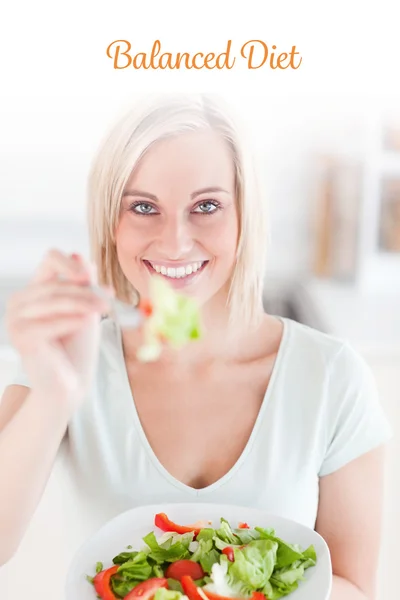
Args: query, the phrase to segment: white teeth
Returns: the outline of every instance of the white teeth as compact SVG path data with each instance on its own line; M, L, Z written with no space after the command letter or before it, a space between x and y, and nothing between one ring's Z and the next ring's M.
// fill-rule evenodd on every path
M193 263L185 266L175 267L167 267L155 264L156 263L150 263L153 268L156 272L171 278L182 278L186 276L190 275L200 269L205 262L200 261L200 262Z

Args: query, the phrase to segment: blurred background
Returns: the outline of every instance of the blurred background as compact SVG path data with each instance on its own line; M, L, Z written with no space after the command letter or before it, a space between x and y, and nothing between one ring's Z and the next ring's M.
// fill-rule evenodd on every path
M395 436L389 448L384 534L380 573L379 600L397 597L397 563L400 522L396 508L400 503L400 471L395 463L399 453L400 409L398 399L400 384L400 106L397 98L313 94L308 96L238 96L230 99L241 112L253 139L269 206L270 221L269 256L265 287L265 307L270 312L291 318L349 340L364 356L374 371L384 408L395 430ZM87 172L97 145L116 116L129 103L129 99L116 97L66 97L64 93L62 98L30 96L28 104L22 96L5 98L0 117L0 393L14 372L16 356L8 342L2 318L7 297L13 290L23 286L49 246L88 255L85 218L85 192ZM22 588L15 589L17 573L31 552L37 551L37 537L49 530L49 510L51 500L48 492L38 510L36 520L17 555L0 573L0 590L6 590L4 598L18 600Z

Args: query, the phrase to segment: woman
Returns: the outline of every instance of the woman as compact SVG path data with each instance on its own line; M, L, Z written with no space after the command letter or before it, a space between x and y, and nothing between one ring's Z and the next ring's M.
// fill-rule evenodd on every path
M0 473L10 482L2 499L0 517L1 561L6 562L18 546L45 485L61 441L66 433L71 459L93 502L108 504L115 513L141 504L198 501L255 506L316 528L330 546L334 573L333 599L358 600L374 598L381 524L383 445L391 434L378 402L372 376L364 361L346 342L294 322L264 313L262 299L266 237L263 199L257 188L251 161L232 119L213 97L180 95L148 100L122 118L103 143L90 175L88 215L92 255L101 285L113 287L118 298L134 302L147 295L151 277L167 277L173 286L196 299L201 307L205 335L179 352L166 349L157 363L139 363L135 355L141 342L141 331L120 330L112 318L98 319L110 307L86 286L96 276L82 257L69 257L54 249L47 254L30 284L11 298L7 315L9 336L21 356L23 370L5 391L0 411Z

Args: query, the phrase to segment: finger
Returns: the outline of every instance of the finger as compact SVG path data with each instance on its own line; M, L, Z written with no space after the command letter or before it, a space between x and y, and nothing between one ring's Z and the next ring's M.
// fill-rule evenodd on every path
M102 313L110 308L106 300L95 297L90 299L82 298L78 299L69 297L59 297L53 298L43 302L32 304L27 304L20 308L18 315L18 319L39 319L47 316L55 318L64 315L83 315L95 312Z
M71 254L71 259L77 263L83 270L88 276L88 282L94 284L98 284L97 268L94 262L87 262L81 255L73 253L75 254Z
M36 271L32 279L32 283L44 282L52 280L61 276L67 279L82 280L89 280L90 276L88 265L81 259L72 258L74 255L69 256L56 249L50 249L46 254Z
M36 284L29 287L18 293L14 296L12 305L15 310L27 305L45 301L55 301L60 298L68 298L90 302L94 302L101 297L91 289L89 285L80 285L65 281L52 281L50 282ZM111 297L111 291L106 287L101 288Z
M53 321L51 319L40 322L36 320L26 321L25 330L22 335L21 332L15 333L12 340L17 348L26 350L30 349L34 349L39 346L42 342L58 339L62 337L70 335L86 327L88 320L87 314L77 316L66 316Z

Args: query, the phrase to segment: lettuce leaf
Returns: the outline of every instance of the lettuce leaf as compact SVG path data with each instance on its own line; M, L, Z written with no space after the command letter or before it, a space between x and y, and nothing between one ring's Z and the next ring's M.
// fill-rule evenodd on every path
M240 540L238 536L234 534L232 530L228 521L222 518L220 520L220 528L215 531L215 536L224 542L228 545L240 545Z
M220 553L214 548L214 544L213 539L200 539L199 544L196 550L191 557L192 561L200 563L202 568L205 573L210 573L212 568L213 564L219 562L220 557Z
M165 562L174 562L178 560L190 558L189 545L193 538L193 533L185 534L181 536L178 535L172 536L159 546L159 544L153 531L143 538L143 540L150 549L150 551L147 556L154 560L156 563L161 564Z
M214 529L210 528L202 528L195 539L199 542L202 540L212 540L214 537L216 533Z
M113 558L113 563L116 564L122 564L127 561L132 559L140 552L134 551L132 552L123 552Z
M131 592L133 588L137 586L142 581L132 580L127 578L120 574L116 574L111 577L110 583L111 581L111 588L115 594L119 597L124 598L127 594Z
M284 541L280 538L270 533L270 530L257 527L256 529L260 534L260 539L265 539L276 542L278 544L277 559L277 568L283 568L291 565L296 561L300 560L301 561L309 560L310 561L308 566L312 566L316 564L316 555L314 547L310 546L305 552L299 545L290 544Z
M148 562L147 558L147 554L143 552L138 552L132 559L125 562L118 567L117 573L121 573L126 579L144 581L151 577L152 573L152 566Z
M194 299L176 292L173 288L164 278L155 276L150 279L150 296L153 312L144 322L144 345L138 350L137 357L143 362L156 360L160 355L162 348L161 338L173 347L179 348L191 341L201 337L200 311L198 305Z
M169 590L165 588L158 588L154 596L154 600L182 600L187 599L187 596L186 596L179 591L177 590Z
M228 575L235 581L241 582L250 591L262 590L273 574L276 563L276 559L278 544L270 540L254 540L242 549L235 549L234 554L235 561L228 566Z

